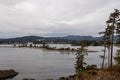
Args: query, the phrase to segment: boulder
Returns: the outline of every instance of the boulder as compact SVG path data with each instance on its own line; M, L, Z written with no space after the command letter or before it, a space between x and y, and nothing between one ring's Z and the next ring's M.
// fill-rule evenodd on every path
M16 71L12 69L10 70L0 70L0 80L8 79L13 78L17 75L18 75L18 71L17 73Z

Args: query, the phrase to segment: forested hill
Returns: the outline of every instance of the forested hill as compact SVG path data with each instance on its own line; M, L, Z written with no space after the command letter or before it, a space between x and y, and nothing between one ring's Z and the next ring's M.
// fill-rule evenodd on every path
M86 36L72 35L67 35L69 36L57 37L48 37L34 36L28 36L20 37L12 38L4 39L0 39L0 43L5 42L31 42L44 40L45 42L45 40L48 41L57 41L55 42L60 41L71 41L69 40L74 41L79 41L86 40L91 41L96 40L97 41L102 39L102 37L96 37L90 36ZM115 40L117 40L117 37L115 37Z

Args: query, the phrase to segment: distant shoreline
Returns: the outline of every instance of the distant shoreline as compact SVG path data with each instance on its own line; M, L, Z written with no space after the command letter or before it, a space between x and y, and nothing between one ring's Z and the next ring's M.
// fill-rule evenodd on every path
M66 48L62 48L62 47L57 49L53 47L45 47L39 46L41 47L31 46L33 47L25 46L27 47L19 46L14 46L14 44L0 44L0 48L30 48L39 49L43 49L53 51L59 51L72 52L79 52L79 50L71 48L73 49L68 48L70 47ZM88 53L94 53L99 51L90 50L87 50Z

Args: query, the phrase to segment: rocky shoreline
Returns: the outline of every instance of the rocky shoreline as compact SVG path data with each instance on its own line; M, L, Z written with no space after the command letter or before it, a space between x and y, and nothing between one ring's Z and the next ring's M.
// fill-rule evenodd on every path
M120 80L120 72L112 71L97 69L93 70L87 70L82 72L78 74L71 75L67 77L61 77L55 80L119 80ZM2 80L13 79L17 74L18 76L18 72L16 72L16 71L12 69L10 70L0 70L0 80ZM22 80L34 80L36 79L30 78L25 78ZM45 79L48 80L53 80L55 79Z

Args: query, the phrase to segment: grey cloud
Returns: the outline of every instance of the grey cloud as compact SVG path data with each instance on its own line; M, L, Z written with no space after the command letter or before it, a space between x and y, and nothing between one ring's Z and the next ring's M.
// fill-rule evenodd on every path
M95 36L99 34L97 33L102 30L103 30L106 25L105 22L109 16L109 13L113 11L114 8L119 8L120 6L120 1L118 0L0 0L0 33L3 35L0 35L0 37L5 37L5 35L7 35L6 37L20 36L23 35L32 35L51 36L51 35L56 36L73 34L82 35L91 35ZM10 33L8 36L7 33Z
M13 5L22 1L24 0L0 0L0 4L9 5Z

